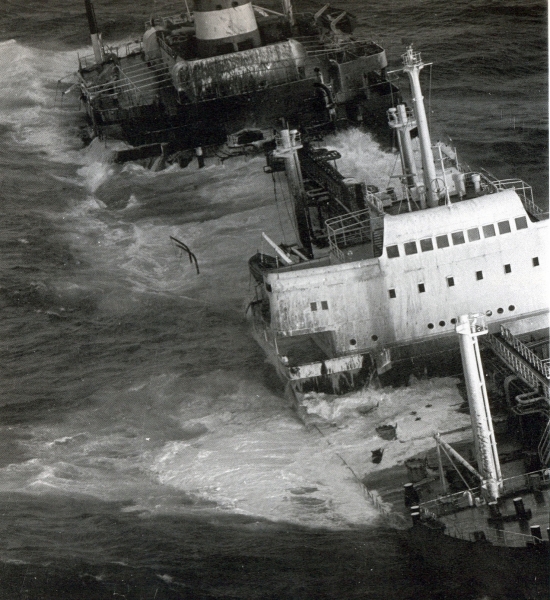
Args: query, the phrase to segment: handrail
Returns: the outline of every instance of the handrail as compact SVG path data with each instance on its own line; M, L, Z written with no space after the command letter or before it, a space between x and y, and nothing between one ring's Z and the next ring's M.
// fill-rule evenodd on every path
M510 332L511 331L501 324L500 328L500 332L504 340L509 344L525 358L543 374L548 378L550 378L550 364L546 361L541 360L537 355Z
M470 506L468 497L467 498L466 490L447 495L420 503L420 508L428 511L432 511L436 517L445 515L462 508L466 508ZM547 469L540 470L526 473L508 478L502 480L502 494L507 495L514 494L522 490L530 489L532 485L530 482L535 476L540 479L541 483L545 485L550 484L550 471ZM470 488L469 492L474 496L479 496L481 491L480 487Z

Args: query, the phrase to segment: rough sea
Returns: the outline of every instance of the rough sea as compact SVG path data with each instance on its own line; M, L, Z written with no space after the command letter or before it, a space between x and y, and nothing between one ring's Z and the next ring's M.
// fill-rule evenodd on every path
M384 521L338 456L352 456L361 478L369 467L370 445L368 420L342 404L332 408L337 426L327 438L304 428L284 399L283 391L252 338L243 312L252 292L246 261L260 247L262 230L279 241L286 208L274 195L272 179L262 172L262 157L243 157L222 163L210 158L202 171L196 164L155 173L136 164L112 165L101 141L85 147L78 134L84 118L74 101L58 101L57 80L76 70L77 56L91 53L83 3L78 0L0 0L0 599L273 599L474 600L521 599L520 591L490 596L468 579L451 583L408 558L404 532ZM346 0L336 3L359 16L359 30L386 48L391 67L398 69L405 42L413 41L431 67L422 74L433 136L452 140L464 162L483 167L501 178L520 178L532 184L538 204L548 206L548 107L547 4L538 0ZM105 42L113 44L138 38L149 15L184 11L184 2L160 0L94 0ZM364 132L337 133L328 143L352 156L349 170L360 169L373 182L387 185L387 165L396 159ZM453 378L414 382L408 389L372 390L391 405L456 393ZM171 246L170 235L188 244L199 259L200 274ZM295 10L312 5L297 1Z

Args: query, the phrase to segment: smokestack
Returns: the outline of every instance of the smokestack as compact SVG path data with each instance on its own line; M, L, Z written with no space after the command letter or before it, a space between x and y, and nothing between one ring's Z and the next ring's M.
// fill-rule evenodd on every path
M85 0L85 8L90 31L91 39L96 63L102 63L104 59L103 47L98 27L94 9L91 0Z
M252 5L250 0L195 0L194 14L198 52L199 56L203 58L220 55L261 46L261 40Z

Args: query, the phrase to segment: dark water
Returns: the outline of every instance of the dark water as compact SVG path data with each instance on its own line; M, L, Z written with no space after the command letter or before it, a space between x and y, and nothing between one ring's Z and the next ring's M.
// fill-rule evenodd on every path
M0 197L3 211L0 221L0 390L0 598L366 598L479 599L490 596L465 579L452 585L408 559L403 532L386 527L324 441L303 429L285 402L247 328L243 311L250 293L246 261L259 247L262 230L279 239L286 208L276 202L259 158L153 174L135 165L116 167L107 162L100 142L83 149L78 134L81 116L69 102L55 103L56 80L75 69L77 53L90 53L82 2L65 0L19 2L4 0L0 6ZM359 15L361 31L386 47L392 67L398 68L404 40L413 40L427 62L434 63L425 93L436 134L451 137L464 161L483 166L500 177L520 177L533 185L538 204L548 204L547 56L546 3L538 2L375 0L366 4L357 0L339 3ZM181 11L180 3L161 1L94 2L107 43L138 37L149 14ZM370 138L351 131L332 140L370 168L374 179L386 157ZM201 275L173 252L169 235L185 240L199 258ZM361 430L350 430L350 443L361 444ZM447 382L433 383L444 394Z

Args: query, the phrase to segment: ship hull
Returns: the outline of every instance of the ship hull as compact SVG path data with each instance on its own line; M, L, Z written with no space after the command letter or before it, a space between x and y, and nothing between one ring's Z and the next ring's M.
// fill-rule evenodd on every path
M421 523L410 528L407 538L407 546L413 560L418 561L424 567L438 571L438 578L448 578L450 588L454 584L467 582L475 593L493 594L497 597L544 599L548 598L550 577L550 560L547 543L522 547L496 546L487 541L472 542L457 538L450 537L440 530L431 528Z

